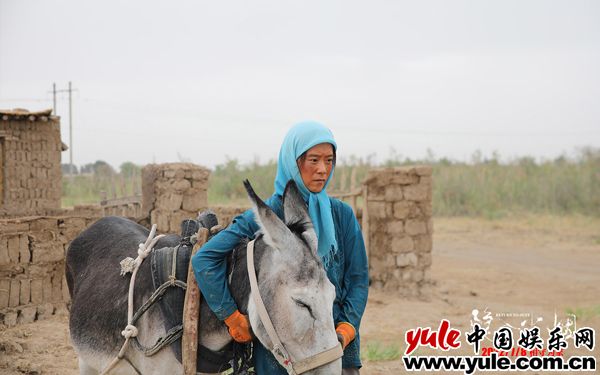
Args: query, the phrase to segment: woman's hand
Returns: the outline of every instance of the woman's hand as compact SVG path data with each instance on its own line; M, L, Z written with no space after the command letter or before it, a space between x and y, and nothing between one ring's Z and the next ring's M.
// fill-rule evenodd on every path
M355 329L350 323L344 322L339 322L336 328L336 333L338 337L338 341L342 344L342 348L345 349L348 344L355 338Z
M242 343L246 343L252 341L252 335L251 328L249 322L248 316L240 313L238 309L234 313L224 320L224 322L228 327L229 333L233 339L237 342Z

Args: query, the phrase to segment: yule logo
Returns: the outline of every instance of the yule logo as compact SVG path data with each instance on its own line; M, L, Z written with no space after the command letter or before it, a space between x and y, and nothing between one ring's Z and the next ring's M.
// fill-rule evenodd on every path
M444 318L440 323L437 331L433 330L429 327L425 328L418 327L418 328L409 330L405 334L405 340L407 347L404 355L409 355L420 346L426 346L435 349L442 349L443 351L447 351L451 349L457 349L462 345L458 339L462 333L458 330L450 327L450 322Z

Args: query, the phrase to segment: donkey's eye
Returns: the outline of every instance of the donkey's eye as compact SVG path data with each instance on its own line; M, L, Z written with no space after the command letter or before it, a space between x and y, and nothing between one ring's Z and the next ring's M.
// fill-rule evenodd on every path
M293 301L299 306L303 308L307 309L311 316L315 319L311 307L306 303L298 299L292 298Z

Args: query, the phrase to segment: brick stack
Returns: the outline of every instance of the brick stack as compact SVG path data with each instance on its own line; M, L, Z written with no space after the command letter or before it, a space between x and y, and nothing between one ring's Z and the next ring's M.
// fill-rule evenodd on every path
M374 286L388 290L396 290L405 295L415 295L419 293L419 288L427 278L428 270L431 266L432 236L433 231L432 216L432 168L428 166L411 166L370 170L364 185L367 191L368 243L370 274Z
M57 311L64 310L66 304L70 299L65 277L65 254L70 242L95 219L70 217L30 217L24 218L0 220L0 323L10 326L45 318Z
M64 147L60 137L60 125L59 118L51 115L51 110L39 112L29 112L25 110L14 110L12 111L0 111L0 160L0 169L0 216L7 216L41 214L46 214L51 210L59 209L61 201L61 153Z
M179 233L181 221L190 218L196 218L199 213L208 207L207 197L208 179L210 171L203 167L189 163L168 163L166 164L151 164L144 167L142 171L142 215L150 218L151 224L157 224L158 232L169 233Z

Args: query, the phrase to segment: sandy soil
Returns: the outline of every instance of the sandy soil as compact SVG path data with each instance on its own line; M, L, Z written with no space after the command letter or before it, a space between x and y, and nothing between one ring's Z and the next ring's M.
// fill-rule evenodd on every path
M492 221L466 218L439 218L435 220L434 253L430 284L419 298L405 299L388 292L372 290L361 328L363 352L366 347L378 344L384 347L397 346L402 353L405 349L404 334L407 330L421 326L437 327L443 318L450 320L452 326L465 332L469 328L472 310L489 311L496 320L492 322L492 328L499 328L502 313L528 314L531 319L543 318L542 327L549 327L556 316L559 321L564 321L568 309L582 312L578 326L591 326L600 332L600 316L597 311L600 305L600 220L581 217L526 216L507 218ZM77 359L69 343L67 316L55 316L48 320L6 329L0 327L0 373L5 374L77 374ZM395 374L404 372L400 359L387 361L366 360L361 374ZM418 349L417 354L441 354L428 349ZM468 347L459 349L459 354L469 354Z

